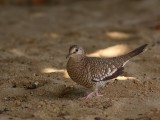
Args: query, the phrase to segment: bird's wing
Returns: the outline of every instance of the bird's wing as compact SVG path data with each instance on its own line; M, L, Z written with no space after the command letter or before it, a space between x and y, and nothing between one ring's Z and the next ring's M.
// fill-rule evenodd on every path
M95 82L106 81L117 77L123 73L124 68L122 67L117 70L115 70L109 73L104 75L100 74L93 78L92 81Z
M118 77L119 75L123 73L124 67L123 69L123 64L121 62L115 63L113 59L108 59L106 62L106 59L102 60L104 59L100 59L96 60L95 58L95 61L91 60L93 61L89 63L93 63L89 65L92 65L90 66L91 70L92 81L97 82L104 81ZM96 62L97 61L99 62Z

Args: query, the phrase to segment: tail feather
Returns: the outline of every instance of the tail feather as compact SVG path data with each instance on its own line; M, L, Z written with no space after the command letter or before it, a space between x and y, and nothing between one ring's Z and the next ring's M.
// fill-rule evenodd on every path
M126 61L133 57L138 55L143 52L148 45L149 44L145 44L132 51L125 55L124 57Z

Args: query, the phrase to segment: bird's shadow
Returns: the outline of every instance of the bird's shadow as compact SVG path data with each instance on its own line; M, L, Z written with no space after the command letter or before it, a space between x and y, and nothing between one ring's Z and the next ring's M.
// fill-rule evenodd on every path
M90 90L86 88L83 88L85 87L78 85L74 85L76 86L69 86L64 89L58 97L61 98L70 99L74 99L81 98L87 95L87 94Z

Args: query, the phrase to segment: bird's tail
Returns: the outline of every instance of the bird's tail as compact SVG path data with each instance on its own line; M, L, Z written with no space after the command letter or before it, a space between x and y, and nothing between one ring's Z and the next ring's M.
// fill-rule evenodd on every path
M126 61L133 57L138 55L144 51L148 44L145 44L141 46L134 50L123 56L125 60Z

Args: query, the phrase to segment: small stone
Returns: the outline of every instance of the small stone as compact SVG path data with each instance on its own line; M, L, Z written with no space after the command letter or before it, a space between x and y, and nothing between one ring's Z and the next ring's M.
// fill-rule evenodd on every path
M6 97L4 97L3 100L8 100L8 98Z
M6 108L4 108L5 113L6 111L10 111Z
M15 84L13 84L12 87L15 88L18 86Z
M153 80L156 80L156 78L153 78Z
M0 110L0 114L4 113L2 112L4 111Z
M95 117L94 120L103 120L99 117Z
M20 106L21 104L21 102L19 101L15 101L16 106Z
M35 83L31 85L26 87L28 89L36 89L38 87L39 83L40 82L35 82Z

